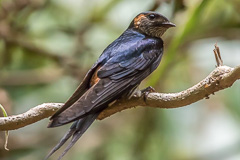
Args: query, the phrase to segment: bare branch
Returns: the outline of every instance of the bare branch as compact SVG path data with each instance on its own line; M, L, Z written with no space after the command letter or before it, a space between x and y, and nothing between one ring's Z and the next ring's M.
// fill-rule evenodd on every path
M52 115L56 112L56 110L60 108L63 104L59 103L44 103L33 108L22 114L6 117L1 117L0 120L0 131L8 130L12 130L24 127L25 126L26 126L41 120L42 119L46 118Z
M103 119L123 110L134 107L139 106L145 106L161 108L176 108L185 106L198 101L205 98L208 99L210 94L213 94L218 91L230 87L236 80L240 79L240 66L233 68L226 66L219 66L207 76L207 77L197 84L190 88L181 92L175 93L148 93L147 97L141 96L137 97L133 97L130 99L121 99L105 110L99 115L98 119L102 120ZM56 110L60 108L64 104L60 103L45 103L31 109L25 113L13 116L5 117L0 117L0 131L8 130L12 130L20 128L36 122L40 120L48 117L54 114Z
M236 80L240 79L240 66L233 68L226 66L220 66L210 73L207 77L197 84L190 88L181 92L175 93L152 93L148 94L144 101L144 96L138 97L134 97L128 100L124 99L118 101L117 103L103 111L99 116L98 119L103 119L125 109L132 108L138 106L145 106L161 108L177 108L185 106L193 103L205 98L208 99L209 95L213 94L218 91L232 86L232 85Z

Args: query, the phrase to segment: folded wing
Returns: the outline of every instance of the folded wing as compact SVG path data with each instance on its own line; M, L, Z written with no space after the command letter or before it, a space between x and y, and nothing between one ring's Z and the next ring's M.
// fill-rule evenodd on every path
M103 65L100 69L97 74L100 79L97 83L87 90L75 103L71 104L69 108L64 108L60 113L53 117L50 126L51 127L59 126L76 120L84 117L90 114L100 112L107 107L109 103L115 100L120 97L124 93L130 90L140 83L143 79L147 77L158 65L161 59L162 54L162 50L157 49L149 47L138 56L119 61L113 60L114 62L111 61L111 59ZM78 96L75 97L78 98Z

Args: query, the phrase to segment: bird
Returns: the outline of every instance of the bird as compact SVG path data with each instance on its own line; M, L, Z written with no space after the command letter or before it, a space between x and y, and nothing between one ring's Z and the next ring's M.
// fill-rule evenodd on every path
M163 53L164 44L163 43L162 36L166 31L167 29L177 26L171 22L164 16L157 12L147 11L138 14L131 22L127 29L103 51L98 59L87 73L78 87L71 97L67 101L54 115L50 117L48 128L56 127L64 125L68 123L73 122L72 126L70 128L60 141L50 152L45 158L45 160L47 159L55 152L70 138L72 138L68 145L58 159L59 160L63 157L97 118L100 113L112 103L119 99L124 95L131 95L135 92L142 80L143 80L148 76L157 68L160 63Z

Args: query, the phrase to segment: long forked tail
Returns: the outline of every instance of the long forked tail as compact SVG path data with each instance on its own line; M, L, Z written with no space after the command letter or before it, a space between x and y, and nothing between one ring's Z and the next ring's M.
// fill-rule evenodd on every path
M71 141L70 142L61 155L58 159L58 160L62 159L62 158L68 151L77 141L89 127L92 124L99 114L100 113L93 113L95 114L91 114L81 119L74 122L70 129L64 136L60 141L50 152L45 158L44 160L46 160L55 152L71 137L72 137Z

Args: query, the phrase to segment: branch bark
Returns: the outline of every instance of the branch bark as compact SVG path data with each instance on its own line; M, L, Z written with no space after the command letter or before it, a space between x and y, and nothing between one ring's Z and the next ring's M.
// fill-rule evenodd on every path
M150 93L146 96L142 95L138 96L134 96L129 99L124 98L119 100L115 103L106 109L99 115L98 119L101 120L123 110L135 107L137 106L163 108L176 108L185 106L198 101L205 98L208 99L209 95L213 94L218 91L232 86L232 84L240 78L240 65L234 68L226 66L220 66L213 70L207 77L197 84L190 88L181 92L175 93ZM31 109L28 111L22 114L6 117L0 117L0 131L10 130L14 130L29 125L38 121L42 119L47 118L55 113L57 109L58 109L64 104L60 103L45 103Z

